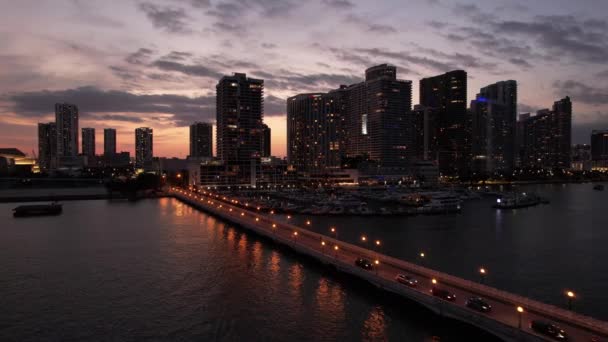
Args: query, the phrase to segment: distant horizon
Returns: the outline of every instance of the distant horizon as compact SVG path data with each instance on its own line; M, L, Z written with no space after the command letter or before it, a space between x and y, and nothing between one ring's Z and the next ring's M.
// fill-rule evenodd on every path
M565 0L529 2L514 1L505 6L499 0L476 4L467 1L415 0L408 4L411 11L393 11L401 4L395 0L373 4L357 1L321 0L305 4L295 1L270 2L255 0L248 6L229 0L224 7L218 2L187 0L178 1L101 4L69 1L38 2L26 0L5 9L0 17L6 25L0 32L4 50L0 58L0 109L3 119L0 123L1 146L18 148L27 154L37 150L37 123L54 121L54 102L70 102L80 107L80 127L96 128L96 154L103 154L103 128L115 128L117 132L117 151L133 152L135 127L154 128L154 156L185 158L188 154L188 125L196 121L210 122L215 125L215 85L222 76L240 72L265 81L265 122L272 129L272 154L279 157L286 156L286 98L300 93L323 92L363 80L365 68L388 62L398 67L398 78L413 81L413 103L418 104L418 80L458 68L468 72L468 103L482 87L503 80L517 80L519 88L518 112L523 113L551 107L554 101L570 95L574 104L572 144L588 143L592 129L608 129L608 69L603 64L608 56L608 22L602 14L608 10L608 4L595 0L582 1L590 5L573 4ZM309 25L313 17L318 25Z

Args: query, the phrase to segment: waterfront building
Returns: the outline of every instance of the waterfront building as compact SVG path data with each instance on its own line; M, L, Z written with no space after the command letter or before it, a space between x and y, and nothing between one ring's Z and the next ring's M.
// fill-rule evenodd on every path
M104 129L104 156L109 157L110 157L116 154L116 130L111 128L108 128Z
M587 171L592 170L591 145L587 144L577 144L572 146L572 164L571 169L579 171Z
M237 182L241 184L248 184L255 185L256 174L259 170L259 159L262 155L263 121L263 104L264 80L249 78L243 73L236 73L232 76L225 76L221 78L216 87L216 112L217 132L216 136L217 146L217 156L231 172L237 174Z
M153 129L145 127L135 129L135 167L139 169L149 168L153 160Z
M200 158L202 157L209 158L213 156L212 147L212 124L204 122L194 122L190 127L190 152L189 157L194 158Z
M56 137L57 145L56 152L59 166L70 166L79 164L78 160L79 132L78 128L79 122L79 116L78 107L75 105L67 103L56 103L55 106L56 130L57 138Z
M262 124L262 157L270 157L271 155L271 130L269 126L265 124Z
M432 108L419 105L416 105L411 113L411 138L412 154L417 161L430 161L437 164L438 160L438 138L439 134L438 129L438 111L436 108Z
M408 117L412 107L412 81L397 79L397 71L395 65L381 64L367 69L365 73L365 81L342 88L334 91L342 96L343 106L343 116L345 123L344 136L345 148L344 153L347 158L362 158L370 161L381 167L398 167L407 163L411 157L409 145L411 141Z
M300 94L287 99L287 140L288 144L287 159L300 173L311 174L325 173L332 169L339 169L341 162L341 156L343 149L341 138L343 131L343 119L339 104L338 93L311 93L309 94Z
M593 130L591 136L591 155L592 165L593 169L598 170L608 170L608 130Z
M530 117L523 122L524 140L524 166L529 168L562 169L567 169L571 167L571 134L572 104L570 98L567 97L554 103L552 110L546 109L538 111L536 115Z
M56 167L57 155L57 138L56 125L53 121L49 123L38 123L38 163L42 172L47 172Z
M95 129L93 128L82 128L82 154L88 157L89 158L94 158L96 153L95 152Z
M420 105L437 110L436 126L438 127L435 138L438 144L437 157L440 172L445 175L455 175L467 173L470 150L470 136L466 133L469 122L467 110L467 73L463 70L454 70L444 74L420 80Z

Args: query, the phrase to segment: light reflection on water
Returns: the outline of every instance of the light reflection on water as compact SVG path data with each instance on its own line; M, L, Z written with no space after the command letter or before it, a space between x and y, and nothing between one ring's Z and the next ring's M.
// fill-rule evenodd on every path
M483 340L489 340L487 336L474 330L447 322L440 326L433 324L436 318L416 305L398 302L375 291L367 285L333 272L258 237L171 199L160 199L134 203L95 201L65 203L63 216L16 220L9 216L11 204L0 204L0 220L12 223L0 231L0 286L3 290L0 313L0 340L36 341L43 338L53 340L142 340L265 340L303 341L400 340L421 341L437 334L448 336L481 336Z

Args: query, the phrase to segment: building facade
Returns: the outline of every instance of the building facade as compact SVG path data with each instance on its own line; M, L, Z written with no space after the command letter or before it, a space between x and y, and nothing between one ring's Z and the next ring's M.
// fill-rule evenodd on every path
M223 76L216 86L216 112L217 132L216 136L217 146L217 156L231 172L237 173L241 183L249 183L259 166L259 159L262 153L263 107L264 80L249 78L244 73L236 73L232 76Z
M345 155L350 158L361 157L373 162L382 167L393 167L403 165L409 161L411 139L409 125L409 117L412 105L412 81L397 79L396 67L388 64L382 64L367 69L365 75L365 81L334 91L342 96L338 101L343 102L343 116L345 123Z
M263 123L262 128L262 157L270 157L271 155L271 130L269 126Z
M212 135L213 126L209 123L201 122L196 122L190 126L190 157L197 158L206 157L204 158L209 158L213 156Z
M561 169L568 169L571 165L571 132L572 104L570 98L568 97L555 102L552 110L546 109L538 111L536 115L528 118L522 122L524 134L524 151L523 166L528 168Z
M608 169L608 130L593 130L591 136L591 157L592 165L593 169L599 169L604 170Z
M411 122L410 126L411 132L411 139L412 153L416 161L430 161L437 165L438 155L438 138L439 134L438 119L438 110L435 108L425 107L417 104L411 112Z
M110 157L116 154L116 130L111 128L108 128L104 129L104 156L109 157Z
M343 118L339 106L339 102L336 98L339 94L315 93L300 94L287 99L287 138L288 146L287 150L288 162L295 167L298 172L309 174L324 173L340 167L343 148L341 138L343 131Z
M94 158L96 154L95 145L95 129L93 128L82 128L82 154L90 158Z
M149 167L153 160L153 129L145 127L135 129L135 167L139 169L144 169Z
M79 131L78 127L79 123L79 113L76 105L65 103L57 103L55 106L56 128L57 138L57 148L56 150L59 164L68 164L78 156L79 140Z
M467 107L467 73L463 70L455 70L444 74L420 80L420 105L435 109L438 113L436 126L438 127L436 139L438 143L437 159L440 172L445 175L455 175L467 173L470 154L470 137L467 133L469 122Z
M57 153L57 139L56 124L53 122L49 123L38 123L38 161L41 171L46 172L55 168L56 167Z

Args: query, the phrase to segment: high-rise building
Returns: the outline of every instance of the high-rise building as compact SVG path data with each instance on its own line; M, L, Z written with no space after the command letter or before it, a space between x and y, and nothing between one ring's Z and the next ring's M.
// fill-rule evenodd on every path
M553 168L566 169L571 167L571 129L572 105L569 96L554 103L553 110L545 109L538 111L536 115L529 118L523 121L524 139L524 166L531 168L544 168L549 169Z
M57 103L55 106L56 128L57 136L57 154L58 158L65 160L76 157L78 154L78 145L79 140L78 138L79 134L78 125L79 118L78 109L76 105L65 103Z
M489 105L491 112L490 120L491 130L490 143L491 150L489 150L490 161L493 171L507 172L512 172L515 166L516 154L516 137L517 115L517 82L513 80L508 80L495 83L487 86L481 89L475 101L486 101ZM498 106L503 107L498 111Z
M198 158L203 157L209 157L209 158L213 156L212 147L212 124L203 122L194 122L190 127L190 157Z
M469 122L467 107L467 73L462 70L455 70L444 74L420 80L420 105L437 110L438 144L438 164L440 172L447 175L463 174L467 172L470 153L470 136L467 135Z
M604 169L608 168L608 130L593 130L591 136L591 157L592 163L594 168L599 168Z
M104 156L109 157L114 156L116 153L116 130L111 128L108 128L104 129Z
M372 161L383 167L389 167L402 165L407 162L410 156L409 145L411 141L408 118L412 104L412 81L397 79L396 67L391 65L383 64L366 69L366 81L339 89L334 92L341 95L344 105L345 135L344 140L346 144L345 153L347 157L363 157Z
M140 169L148 167L151 162L153 158L153 129L145 127L135 129L135 167Z
M420 105L416 105L411 114L411 137L412 153L415 159L421 161L433 161L436 165L438 156L438 109L426 107Z
M271 155L271 130L269 126L263 123L262 128L262 157L270 157Z
M95 129L93 128L82 128L82 154L88 157L95 157Z
M236 73L232 76L225 76L221 78L216 87L217 95L216 99L217 145L217 157L225 163L234 172L238 174L243 182L248 182L255 177L257 161L262 153L262 133L264 81L259 79L247 78L246 74Z
M287 151L289 163L295 167L298 172L309 174L320 174L340 167L343 147L341 139L343 132L343 120L339 105L338 93L312 93L308 94L300 94L287 99Z
M55 168L57 155L56 151L57 147L57 139L56 124L53 122L49 123L38 123L38 162L40 167L42 171L48 171Z

